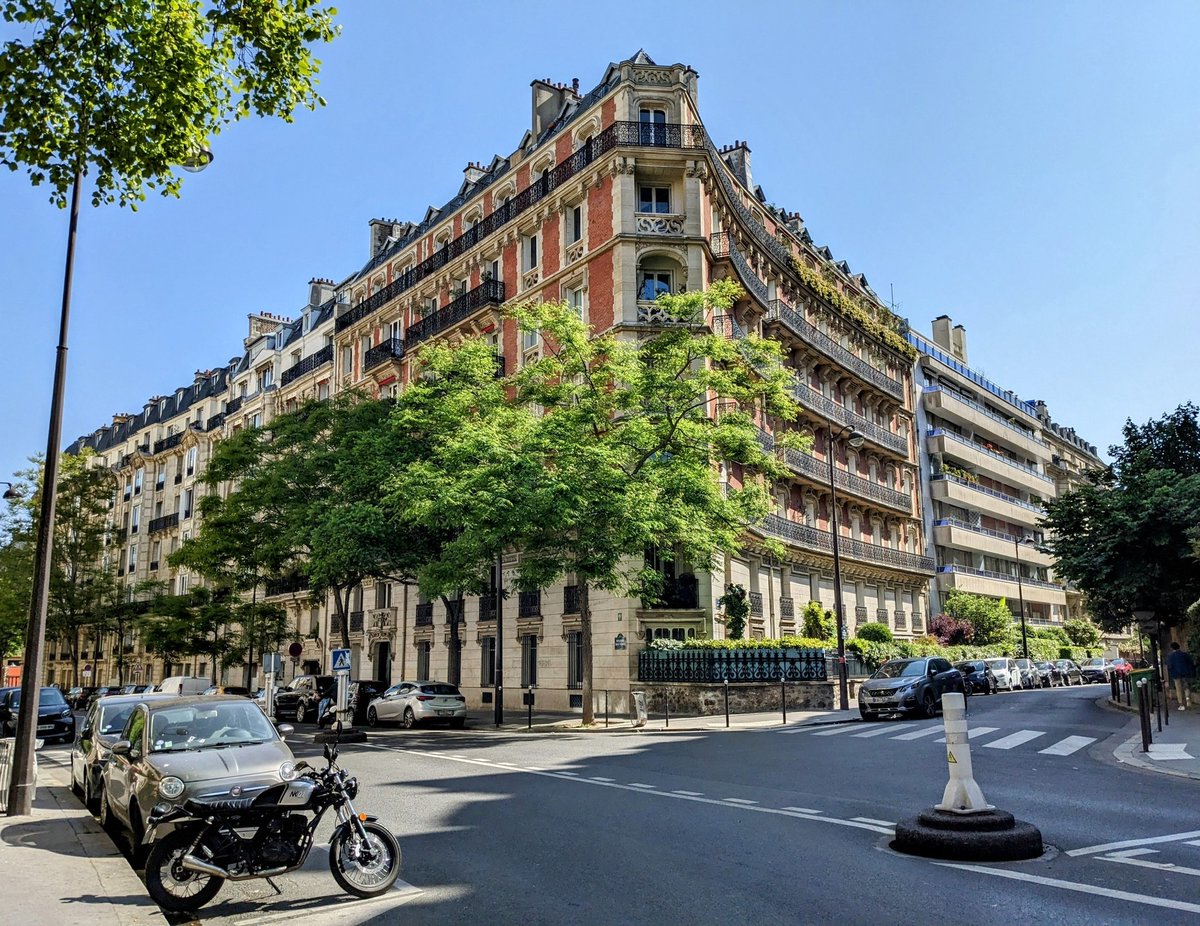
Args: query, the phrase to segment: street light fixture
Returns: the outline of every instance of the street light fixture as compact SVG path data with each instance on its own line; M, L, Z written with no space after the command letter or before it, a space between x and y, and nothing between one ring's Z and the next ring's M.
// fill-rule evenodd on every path
M1014 538L1014 548L1016 556L1016 576L1018 585L1021 633L1022 637L1022 652L1023 658L1030 659L1028 647L1025 608L1023 598L1023 587L1020 566L1020 549L1022 545L1035 545L1035 539L1028 537Z
M0 481L1 484L8 486L2 496L4 500L13 500L21 497L21 494L13 483Z
M846 426L835 432L832 422L828 422L828 438L827 455L829 471L829 485L831 496L831 530L834 573L834 589L837 635L839 687L839 710L849 710L849 702L847 670L845 652L845 631L840 560L834 461L834 449L835 441L844 438L849 446L856 449L862 446L864 439L863 435L850 426Z
M72 190L60 317L60 328L55 363L40 507L35 548L30 615L25 638L20 707L12 756L12 768L7 810L9 817L31 814L35 785L34 754L50 582L63 407L64 403L68 329L80 200L86 165L86 157L80 156L76 162ZM197 173L213 161L213 153L204 146L182 168ZM11 485L3 497L11 499L14 489Z

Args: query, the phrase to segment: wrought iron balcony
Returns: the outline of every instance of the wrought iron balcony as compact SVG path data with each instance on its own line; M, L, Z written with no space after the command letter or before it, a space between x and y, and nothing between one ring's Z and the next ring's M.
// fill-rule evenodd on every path
M405 352L405 342L398 338L388 338L368 350L365 355L363 363L364 372L372 369L389 359L401 359Z
M730 682L778 682L781 677L789 681L824 681L827 677L827 663L825 650L754 649L750 650L644 650L638 653L638 680L644 682L700 682L721 683L726 680Z
M563 610L564 614L575 614L580 613L580 588L578 584L564 585L564 601Z
M265 580L265 595L268 597L305 591L309 588L309 578L302 574L297 573L285 576Z
M541 607L541 594L540 589L532 591L523 591L519 592L518 604L518 617L526 619L540 618L542 616Z
M479 596L478 621L483 622L496 621L496 600L495 593L493 592L480 597Z
M177 446L181 443L184 432L175 433L155 442L153 446L153 454L157 454Z
M226 415L233 414L240 410L244 402L244 397L237 397L227 401L225 411Z
M783 301L778 299L769 301L766 320L777 320L806 343L814 347L827 357L859 378L897 399L903 401L905 391L903 383L893 379L847 349L806 320L802 314Z
M930 437L941 437L946 438L980 453L989 456L1042 481L1053 486L1053 480L1046 476L1035 468L1020 462L1006 455L991 449L983 444L969 439L952 431L941 428L928 428L926 434Z
M363 611L354 611L349 614L349 629L351 633L361 633L363 629Z
M226 413L222 412L212 416L207 420L205 430L210 431L214 430L222 426L226 419Z
M792 394L803 408L817 413L827 420L839 425L852 427L860 433L868 440L901 456L907 456L908 450L907 441L902 437L854 412L850 409L835 402L797 378L792 382Z
M1018 583L1018 577L1011 574L957 565L943 565L937 567L937 573L958 573L1002 581L1009 582L1015 585ZM1022 576L1019 581L1023 585L1062 591L1065 587L1059 583Z
M179 512L169 514L155 518L150 521L148 527L148 531L152 535L178 526L180 518Z
M281 374L280 381L281 386L286 386L298 378L311 372L332 361L333 357L333 345L329 344L307 357L303 358Z
M919 572L933 574L935 561L928 557L854 539L838 536L838 552L846 558ZM830 533L777 515L769 515L755 528L802 548L832 554L832 537Z
M433 625L433 602L418 602L415 611L415 623L417 627Z
M658 600L652 602L645 599L642 600L642 608L648 610L695 610L699 608L699 597L698 584L694 574L684 574L677 577L665 576L663 590Z
M712 248L714 255L719 258L729 258L742 285L765 307L769 302L769 293L767 285L762 281L739 250L730 234L725 231L712 235Z
M835 487L851 495L872 500L909 513L912 508L911 499L902 492L876 483L835 467L834 472ZM795 471L824 486L828 484L828 465L809 454L789 448L782 448L784 461ZM759 442L768 452L776 447L774 436L759 429Z
M505 287L503 281L491 279L483 282L478 286L456 298L446 306L430 314L407 328L405 341L410 345L415 345L469 317L485 307L503 304L505 297Z
M931 482L944 481L952 482L965 487L1039 514L1044 512L1044 508L1021 499L977 484L961 478L945 473L941 473L931 477Z

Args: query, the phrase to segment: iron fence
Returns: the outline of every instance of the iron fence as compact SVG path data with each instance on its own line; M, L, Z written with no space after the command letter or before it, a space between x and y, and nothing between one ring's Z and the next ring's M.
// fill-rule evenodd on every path
M717 650L646 650L638 653L638 680L645 682L760 682L779 681L781 677L786 681L824 681L828 679L825 650L773 649Z

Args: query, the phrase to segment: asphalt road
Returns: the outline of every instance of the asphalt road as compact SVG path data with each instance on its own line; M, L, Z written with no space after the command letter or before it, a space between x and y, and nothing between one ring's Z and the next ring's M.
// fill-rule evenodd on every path
M303 916L305 926L371 924L860 923L891 921L930 923L1194 923L1200 920L1200 805L1197 783L1116 765L1110 753L1136 730L1129 717L1096 706L1107 689L1090 687L972 697L969 710L976 777L989 801L1040 827L1050 850L1040 859L1022 863L951 866L896 854L887 847L893 823L938 802L947 777L939 720L734 731L524 734L430 729L373 733L368 744L343 747L340 763L361 779L358 809L379 815L399 836L404 853L403 885L383 898L362 903L339 895L323 853L314 852L305 870L279 879L280 897L261 881L227 886L198 918L203 924L267 924ZM320 755L302 734L293 746L300 757Z

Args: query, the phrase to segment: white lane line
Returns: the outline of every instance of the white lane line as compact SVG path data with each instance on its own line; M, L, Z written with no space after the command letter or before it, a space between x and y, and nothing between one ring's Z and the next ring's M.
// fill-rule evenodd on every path
M1068 756L1090 744L1096 741L1096 737L1070 736L1044 749L1039 750L1039 754L1062 756Z
M597 776L590 776L590 780L600 782L612 782L615 780L607 777Z
M1112 859L1128 858L1150 854L1158 854L1159 850L1144 848L1137 848L1135 849L1130 849L1118 852L1109 853L1105 858Z
M1195 840L1197 841L1189 841L1186 843L1187 845L1200 847L1200 840Z
M891 737L891 739L904 741L913 740L938 733L944 732L944 727L941 725L936 725L914 731Z
M698 797L703 796L703 792L698 792L683 790L675 790L670 793L682 796L689 797Z
M656 785L641 783L633 782L629 783L629 787L643 789L650 789L652 790L656 788Z
M1008 750L1045 735L1044 731L1026 730L1022 730L1010 735L982 745L984 748L988 748Z
M901 730L906 730L912 727L912 723L906 724L878 724L875 729L870 729L864 732L854 734L854 738L866 738L884 735L890 732L897 732Z
M969 728L968 733L968 739L971 740L979 736L994 732L999 728L992 727L981 726L977 727ZM948 739L944 736L934 741L940 743L946 743Z
M528 766L524 766L525 770L532 771L544 771L543 767Z
M1162 836L1123 840L1066 851L1067 856L1077 856L1093 854L1134 847L1159 844L1168 842L1181 841L1200 837L1200 830Z
M1145 905L1194 913L1200 913L1200 904L1196 904L1147 895L1128 892L1092 885L1044 877L1011 870L1004 870L975 865L940 862L933 862L938 866L980 873L1098 896L1128 901Z
M894 821L886 821L872 818L860 817L853 818L854 821L878 825L882 826L893 827L896 825Z
M784 807L783 810L804 814L820 814L822 811L810 808L794 807Z
M1178 866L1172 863L1154 862L1142 859L1125 857L1116 857L1112 855L1101 855L1098 860L1107 861L1156 870L1183 874L1191 876L1200 877L1200 869L1183 866Z
M567 776L577 776L578 773L571 771L562 771L560 770L552 772L552 774Z
M724 798L722 802L741 805L755 805L759 803L757 801L734 798Z
M830 726L828 729L823 729L812 734L815 736L831 736L845 733L862 728L861 724L852 722L843 724Z

